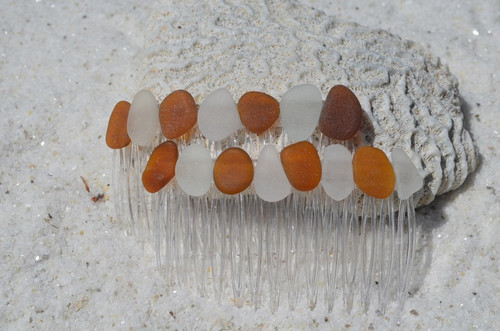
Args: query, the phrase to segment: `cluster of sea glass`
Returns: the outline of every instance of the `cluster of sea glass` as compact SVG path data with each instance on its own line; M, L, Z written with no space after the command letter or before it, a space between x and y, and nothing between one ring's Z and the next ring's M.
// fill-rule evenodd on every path
M115 152L114 187L116 191L115 204L118 218L128 225L127 232L135 234L144 242L155 243L158 265L165 270L168 280L182 284L194 285L205 296L212 286L214 297L220 297L230 282L235 303L240 306L249 299L256 309L267 294L272 311L278 307L280 296L286 293L290 310L297 306L300 291L305 291L309 308L315 308L320 284L325 284L325 298L330 312L336 299L336 284L342 287L345 306L348 313L352 308L357 288L365 312L369 307L373 284L378 284L380 310L384 311L391 297L398 296L401 306L406 297L411 276L417 235L412 195L422 187L422 177L406 153L398 148L391 152L392 163L382 150L369 146L356 146L363 113L356 95L345 86L334 85L323 102L320 91L312 85L301 85L292 88L278 101L263 92L247 92L235 104L228 89L219 89L208 95L199 106L188 92L180 90L170 93L159 106L151 91L142 90L134 97L132 103L121 101L115 106L109 121L106 142ZM395 206L392 192L396 188L400 207ZM163 137L157 135L160 125Z
M236 105L228 89L223 88L217 89L207 96L199 106L189 92L182 90L174 91L163 100L159 107L153 94L146 90L139 91L134 97L131 105L126 101L119 102L115 108L114 113L119 113L111 116L107 141L110 148L121 148L127 146L131 139L137 146L146 146L152 142L156 134L156 129L159 122L164 136L169 139L176 139L189 132L196 124L204 137L211 141L221 141L244 127L250 132L260 135L274 125L281 116L281 126L291 141L300 141L309 138L318 125L322 133L333 139L348 140L360 129L362 114L360 103L352 91L345 86L339 85L333 87L324 103L317 87L307 84L290 88L279 102L270 95L260 92L250 92L243 94Z
M209 191L213 181L220 192L227 194L237 194L243 192L253 183L256 194L265 201L274 202L284 199L291 193L292 187L299 191L311 191L321 183L328 196L339 202L349 196L355 185L366 194L383 200L391 195L397 182L397 189L399 197L405 200L421 187L422 179L405 152L399 149L392 152L392 166L384 152L374 147L364 146L358 149L354 155L345 147L339 144L330 145L325 149L321 159L314 145L307 141L317 126L323 135L336 140L350 140L361 127L362 113L360 104L354 93L345 86L339 85L332 87L324 103L318 89L312 85L300 85L290 89L279 102L271 96L261 92L249 92L243 95L236 104L228 90L223 88L214 91L198 106L191 94L183 90L175 91L168 95L159 106L151 92L143 90L136 94L131 104L122 100L117 104L110 118L106 140L110 148L123 148L132 142L141 147L152 143L159 123L164 136L169 139L154 149L144 170L142 180L147 192L157 193L175 177L180 188L190 196L202 196ZM256 161L256 166L246 151L239 147L231 147L223 151L214 161L206 147L198 143L193 143L186 147L179 156L177 145L174 140L187 134L197 125L202 135L208 140L221 141L244 127L251 133L261 135L275 124L281 116L281 126L291 141L299 141L283 148L280 154L273 144L264 145Z

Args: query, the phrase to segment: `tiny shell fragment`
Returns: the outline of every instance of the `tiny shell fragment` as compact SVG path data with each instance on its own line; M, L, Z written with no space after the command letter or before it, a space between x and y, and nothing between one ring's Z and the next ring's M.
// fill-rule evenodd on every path
M175 175L175 168L178 157L177 145L171 141L167 141L155 147L150 157L142 176L143 185L149 193L153 193L157 192L163 188Z

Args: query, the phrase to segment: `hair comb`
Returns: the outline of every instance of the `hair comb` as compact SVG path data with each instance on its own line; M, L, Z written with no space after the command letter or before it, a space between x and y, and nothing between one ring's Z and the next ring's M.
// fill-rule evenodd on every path
M333 86L324 101L318 87L306 84L290 88L278 101L268 94L253 91L243 94L236 104L229 90L223 88L212 91L198 106L190 93L180 89L171 93L159 105L154 95L146 90L139 91L130 103L123 101L117 103L110 117L106 139L107 145L114 150L113 188L116 213L128 233L155 247L158 266L172 286L191 288L203 296L232 299L238 307L249 303L256 309L267 304L274 312L283 301L292 310L304 301L311 310L322 300L331 312L337 300L348 313L358 303L365 312L374 304L382 313L394 301L404 305L412 272L417 237L414 194L422 188L423 178L409 156L413 152L398 148L385 152L364 141L364 130L369 130L369 123L355 94L343 85Z

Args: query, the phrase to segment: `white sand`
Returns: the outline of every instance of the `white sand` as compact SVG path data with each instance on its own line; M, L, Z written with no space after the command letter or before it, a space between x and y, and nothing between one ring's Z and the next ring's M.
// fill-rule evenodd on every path
M147 6L138 1L123 1L118 4L108 4L102 1L61 2L38 0L28 2L2 1L0 54L1 134L0 156L0 253L0 328L5 329L110 329L114 328L229 329L354 329L384 329L396 327L397 316L392 305L383 317L371 311L366 316L355 310L352 315L328 315L322 308L311 312L302 308L292 313L282 307L275 316L264 309L255 312L248 307L237 309L230 302L219 304L184 292L170 293L156 269L151 248L143 249L134 238L126 237L115 222L112 200L107 200L111 178L111 151L106 148L104 138L108 117L115 102L133 97L137 82L132 75L140 60L141 24L148 14ZM482 160L480 167L459 190L439 198L431 205L418 211L418 220L424 224L425 248L418 253L424 264L417 276L417 290L407 303L399 329L494 329L500 326L498 243L500 236L500 176L495 167L499 163L500 123L500 78L496 71L500 66L500 3L496 0L468 1L369 1L332 3L326 0L309 0L309 4L339 17L373 27L380 27L422 44L446 63L459 80L467 126L478 145ZM95 203L90 198L104 192L107 198ZM86 192L80 175L87 179L91 192Z

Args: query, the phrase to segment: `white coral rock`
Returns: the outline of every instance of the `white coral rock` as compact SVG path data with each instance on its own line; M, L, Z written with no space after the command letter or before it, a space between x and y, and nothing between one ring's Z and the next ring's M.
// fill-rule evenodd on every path
M305 7L294 1L269 0L265 1L232 1L214 0L203 3L196 1L168 1L158 2L147 26L144 67L139 70L145 75L140 87L150 88L160 98L177 89L187 89L199 103L211 92L222 87L227 87L235 99L251 90L267 92L279 100L289 88L301 84L312 84L319 87L324 98L332 85L341 84L350 87L360 100L365 113L363 132L368 143L385 150L389 154L396 147L402 148L425 177L425 185L417 197L419 205L428 204L438 195L458 188L476 167L477 153L468 132L464 128L463 115L461 111L457 81L441 61L413 43L383 30L375 30L328 16L321 12Z

